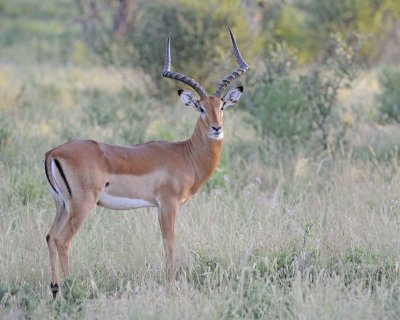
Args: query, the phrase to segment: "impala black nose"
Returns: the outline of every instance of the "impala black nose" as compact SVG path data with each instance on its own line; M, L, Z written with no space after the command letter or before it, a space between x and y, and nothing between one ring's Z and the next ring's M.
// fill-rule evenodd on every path
M222 126L217 127L213 126L212 125L212 129L218 133L222 128Z

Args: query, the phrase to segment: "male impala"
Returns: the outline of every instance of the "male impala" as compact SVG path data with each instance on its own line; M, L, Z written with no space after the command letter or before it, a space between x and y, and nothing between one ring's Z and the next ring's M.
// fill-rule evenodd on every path
M200 114L191 138L181 142L154 141L129 147L112 145L89 140L74 140L61 145L47 152L43 164L50 191L56 203L56 214L55 219L46 238L49 250L51 271L51 290L55 299L59 293L59 280L56 269L57 251L64 278L69 275L68 255L72 239L96 205L112 209L123 210L147 207L157 207L166 258L166 270L168 281L175 278L173 265L175 220L178 208L195 194L212 174L220 160L223 141L223 108L236 104L243 91L242 87L231 89L221 100L220 95L228 84L250 68L242 58L231 30L229 29L235 55L239 68L224 78L217 87L214 96L208 96L205 90L195 81L183 74L170 71L170 38L167 39L163 76L183 82L193 88L200 96L199 101L189 90L179 90L178 92L184 104L197 110Z

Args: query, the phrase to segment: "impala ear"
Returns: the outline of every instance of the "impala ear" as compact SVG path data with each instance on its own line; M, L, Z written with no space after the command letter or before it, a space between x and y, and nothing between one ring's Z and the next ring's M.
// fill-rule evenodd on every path
M188 90L179 90L178 93L182 101L185 105L193 108L197 110L198 110L198 102L192 92Z
M243 92L243 88L244 87L241 86L237 87L228 91L222 99L224 108L235 104L240 98Z

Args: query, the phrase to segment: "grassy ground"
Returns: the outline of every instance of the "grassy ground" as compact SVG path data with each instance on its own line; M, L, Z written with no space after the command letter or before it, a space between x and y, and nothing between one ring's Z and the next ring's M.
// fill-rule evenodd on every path
M75 36L80 31L72 21L61 19L59 10L49 1L36 8L21 5L20 1L0 4L0 43L3 48L0 60L0 319L27 318L126 318L165 319L188 318L201 319L230 318L333 319L397 319L400 313L399 259L400 255L400 210L398 144L399 128L391 126L378 126L371 121L375 116L373 93L378 91L375 74L366 74L353 90L340 93L351 124L349 145L340 152L327 154L316 159L305 155L292 158L265 152L265 142L256 137L239 106L225 115L226 141L221 164L211 180L195 198L181 208L176 226L176 256L177 282L172 288L166 285L161 237L155 210L113 211L97 208L77 236L71 251L71 278L63 280L64 299L53 304L49 288L50 272L45 238L54 216L54 205L46 186L41 164L45 151L71 138L90 138L111 143L130 144L153 139L175 140L190 137L197 115L177 101L160 103L160 97L149 96L143 85L143 76L137 72L77 64L85 54ZM63 1L65 14L74 9L68 1Z
M143 94L143 89L132 79L127 83L123 72L89 68L49 68L45 65L26 67L9 66L2 70L0 152L0 317L62 318L270 318L316 319L325 318L396 318L399 313L400 288L399 283L399 164L394 152L376 152L374 146L363 138L368 133L367 139L385 137L385 130L373 127L364 122L353 134L354 145L363 152L350 151L314 160L304 157L282 161L262 159L255 150L263 143L253 137L240 112L226 113L227 139L221 166L207 186L191 201L181 208L177 223L176 260L178 282L171 288L166 287L161 239L155 210L147 209L125 212L96 209L77 237L72 249L72 277L64 282L65 299L53 304L49 290L49 264L45 237L54 215L54 207L41 170L41 160L46 150L70 138L85 137L125 144L153 138L181 139L190 135L196 115L177 103L176 107L163 105Z

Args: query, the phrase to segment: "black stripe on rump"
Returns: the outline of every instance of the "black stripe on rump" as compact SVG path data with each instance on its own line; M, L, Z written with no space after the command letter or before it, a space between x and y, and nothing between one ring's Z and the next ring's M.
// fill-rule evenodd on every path
M60 162L56 159L54 159L56 165L58 170L59 170L60 173L68 190L70 196L72 196L71 190L64 173L61 166Z
M57 195L58 193L58 192L55 188L51 182L48 172L47 161L49 153L47 153L44 161L44 167L45 175L50 185L55 192Z

